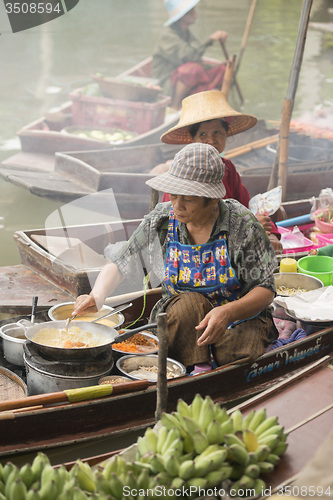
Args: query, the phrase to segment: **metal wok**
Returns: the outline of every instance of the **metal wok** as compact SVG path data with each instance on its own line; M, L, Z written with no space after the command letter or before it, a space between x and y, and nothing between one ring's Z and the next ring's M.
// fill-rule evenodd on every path
M52 321L35 324L29 327L26 327L25 334L27 340L34 344L41 355L45 355L54 359L86 359L97 356L108 349L112 349L112 344L118 342L125 340L135 334L147 329L157 327L156 323L147 324L132 330L128 330L125 334L119 335L118 331L111 327L105 325L83 321L75 321L75 326L80 328L84 331L92 333L96 333L105 336L106 340L104 344L93 347L67 348L48 346L35 342L34 338L37 333L44 328L57 329L66 329L66 320L62 321Z

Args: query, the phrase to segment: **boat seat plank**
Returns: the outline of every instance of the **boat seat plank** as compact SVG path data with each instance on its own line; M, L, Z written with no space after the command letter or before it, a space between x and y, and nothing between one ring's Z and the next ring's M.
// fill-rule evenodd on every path
M35 234L31 238L55 257L63 261L74 268L83 270L99 268L105 265L106 261L104 257L92 249L78 238L69 238L58 236L47 236Z
M73 179L53 172L44 173L44 172L17 170L14 174L12 170L2 169L0 171L0 177L2 177L16 185L23 187L29 190L33 193L42 196L49 194L63 196L69 195L71 197L78 196L82 196L90 194L94 191L87 186L78 182L73 181Z
M15 266L9 266L1 267L0 272L0 311L7 312L13 307L17 307L31 309L33 295L38 295L38 307L48 308L57 303L73 301L73 296L53 284L39 275L31 269L23 265L17 265Z
M43 172L52 172L54 169L55 158L54 155L32 153L26 152L20 152L1 162L5 168L0 170L10 169L11 174L14 169Z

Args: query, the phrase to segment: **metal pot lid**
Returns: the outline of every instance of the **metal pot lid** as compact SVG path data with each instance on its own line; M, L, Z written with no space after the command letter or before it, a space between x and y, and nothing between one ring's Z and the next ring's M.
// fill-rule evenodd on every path
M31 368L40 371L40 372L57 376L84 377L98 376L112 369L114 363L111 346L107 348L94 358L82 359L68 359L56 360L46 356L42 356L38 348L35 344L28 342L24 346L24 359L26 364Z

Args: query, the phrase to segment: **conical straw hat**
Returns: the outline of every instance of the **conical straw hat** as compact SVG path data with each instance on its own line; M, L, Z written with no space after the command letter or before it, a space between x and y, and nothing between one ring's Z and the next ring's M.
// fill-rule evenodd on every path
M169 25L172 24L182 18L185 14L191 10L198 4L200 0L164 0L165 5L168 12L169 17L168 21L164 23L164 27Z
M240 133L254 126L257 122L257 118L252 115L239 113L230 106L222 92L217 90L213 90L193 94L182 100L182 109L180 118L178 124L165 133L161 137L161 141L170 144L187 144L192 142L192 138L189 130L191 125L205 121L216 119L222 119L229 123L229 127L227 135L230 136Z

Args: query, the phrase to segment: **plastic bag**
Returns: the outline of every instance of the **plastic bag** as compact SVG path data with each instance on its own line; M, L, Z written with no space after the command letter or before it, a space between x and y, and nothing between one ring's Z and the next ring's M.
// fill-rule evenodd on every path
M282 198L282 186L277 186L277 187L265 193L260 193L251 198L249 204L249 209L255 216L257 213L269 215L273 215L279 208L281 204Z
M281 240L280 240L284 250L288 249L301 248L307 246L306 243L306 239L304 235L297 226L294 226L293 230L282 234L281 236Z
M324 222L329 223L333 223L333 188L326 188L321 190L321 191L317 200L315 197L311 198L312 207L310 213L311 219L318 219Z

